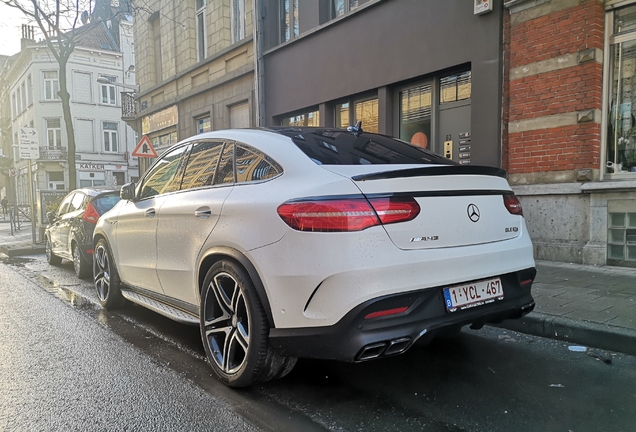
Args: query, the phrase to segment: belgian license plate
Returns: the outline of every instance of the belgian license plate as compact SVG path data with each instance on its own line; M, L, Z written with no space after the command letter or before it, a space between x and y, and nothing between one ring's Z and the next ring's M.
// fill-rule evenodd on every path
M502 284L500 278L493 278L445 288L443 290L446 307L449 312L454 312L458 310L463 310L483 305L494 302L498 300L503 300L504 296Z

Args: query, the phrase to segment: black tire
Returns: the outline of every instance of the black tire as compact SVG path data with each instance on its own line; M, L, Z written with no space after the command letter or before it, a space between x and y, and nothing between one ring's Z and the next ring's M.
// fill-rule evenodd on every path
M104 239L100 239L97 243L94 250L93 271L94 284L96 289L99 302L106 309L114 309L123 305L124 301L120 288L120 280L109 247Z
M89 277L92 273L92 269L89 263L82 253L78 245L74 243L72 253L74 269L77 277L81 279L85 279Z
M201 292L200 324L202 339L208 360L216 374L223 383L231 387L245 387L258 383L280 378L291 371L296 362L296 358L286 358L276 353L271 347L268 340L269 328L267 317L252 282L244 269L233 261L223 260L213 265L206 275Z
M52 249L51 242L50 244L49 235L45 236L45 251L47 262L52 265L60 265L62 261L62 258L58 256L53 254Z

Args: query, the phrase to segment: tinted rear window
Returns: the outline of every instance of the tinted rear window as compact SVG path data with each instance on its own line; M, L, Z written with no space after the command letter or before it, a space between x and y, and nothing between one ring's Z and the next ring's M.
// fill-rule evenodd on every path
M367 133L363 133L358 136L342 130L326 129L291 128L289 129L275 129L276 132L290 137L297 146L310 158L318 164L331 165L401 164L437 164L456 165L452 161L429 151L412 145L398 139L382 135Z
M120 199L119 192L110 194L102 195L96 198L92 203L92 204L96 209L100 215L111 209Z

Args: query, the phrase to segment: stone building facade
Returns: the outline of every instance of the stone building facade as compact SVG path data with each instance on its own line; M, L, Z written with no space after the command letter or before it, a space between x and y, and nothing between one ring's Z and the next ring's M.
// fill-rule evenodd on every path
M151 0L135 18L134 33L136 48L136 73L140 91L135 97L137 102L137 113L131 120L137 123L141 135L147 135L159 154L172 144L201 132L233 127L249 127L255 125L253 23L252 2L245 0L197 0L185 2L165 2L158 0Z

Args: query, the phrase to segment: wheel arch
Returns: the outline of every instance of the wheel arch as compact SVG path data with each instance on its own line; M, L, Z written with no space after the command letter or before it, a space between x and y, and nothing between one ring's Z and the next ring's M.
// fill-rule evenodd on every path
M198 269L197 280L198 291L200 296L202 284L209 269L217 262L223 259L228 259L235 262L246 270L255 288L260 301L263 306L270 328L275 328L270 304L262 281L258 272L255 267L247 257L242 252L230 247L215 247L208 250L200 261Z

